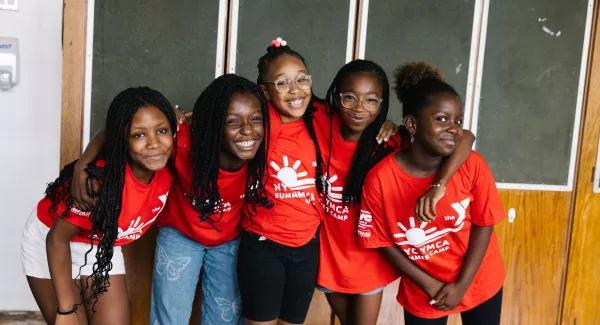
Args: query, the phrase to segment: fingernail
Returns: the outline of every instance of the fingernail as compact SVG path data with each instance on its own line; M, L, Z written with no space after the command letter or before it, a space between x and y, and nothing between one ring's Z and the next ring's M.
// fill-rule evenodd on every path
M437 302L433 299L428 303L431 305L435 304Z

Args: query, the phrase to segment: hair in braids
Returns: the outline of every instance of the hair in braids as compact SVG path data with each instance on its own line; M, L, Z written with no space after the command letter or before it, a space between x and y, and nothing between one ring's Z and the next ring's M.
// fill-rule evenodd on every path
M324 180L323 173L323 161L320 149L317 140L316 134L313 123L313 112L317 109L314 105L314 101L322 102L322 100L316 98L313 93L309 102L308 108L302 117L307 130L314 144L316 152L316 177L315 181L317 190L320 193L327 193L327 184ZM298 59L307 67L304 57L299 53L286 45L270 45L267 49L267 53L262 56L259 60L257 66L259 74L257 81L258 84L264 84L267 72L270 64L282 56L286 55L294 57Z
M398 67L394 73L395 79L395 84L394 88L397 97L403 104L403 115L416 115L422 109L428 106L432 95L443 93L449 93L461 98L455 89L447 83L438 68L424 62L411 62Z
M382 67L372 61L359 59L350 62L345 65L339 70L327 92L326 99L327 104L333 113L340 113L339 101L340 87L342 83L356 73L367 73L371 74L377 78L383 90L380 112L373 122L364 130L358 142L356 150L352 159L350 170L347 179L347 183L344 189L342 201L344 204L353 203L360 204L362 187L365 178L369 170L382 159L393 151L393 146L384 143L378 145L376 139L377 134L383 124L386 120L389 108L389 83L385 72ZM327 167L329 169L331 154L330 150ZM332 136L330 132L330 147Z
M218 185L219 163L219 154L222 149L223 138L227 112L232 96L237 93L247 93L256 97L261 105L265 138L262 142L255 157L248 164L248 176L246 181L245 196L246 208L250 216L256 215L254 204L259 204L266 208L270 208L272 204L268 199L265 187L269 126L269 118L267 102L265 97L258 85L240 76L233 74L227 74L217 78L204 90L195 103L191 128L191 149L189 158L193 168L192 179L190 189L190 201L195 211L199 213L199 219L203 222L207 222L217 229L215 225L222 217L223 208ZM216 221L211 218L215 211L219 212L219 217Z
M93 273L87 278L91 283L91 295L88 302L94 304L98 301L98 297L108 290L109 284L109 272L112 268L111 260L118 233L118 222L123 203L122 196L125 180L125 175L129 146L128 136L130 132L133 117L142 106L153 106L159 109L167 118L174 137L177 127L177 123L175 113L169 101L158 91L145 87L127 88L118 94L111 103L107 113L106 124L106 137L103 151L99 156L106 161L105 167L98 167L96 161L90 164L86 170L88 174L88 184L91 179L97 179L101 184L101 189L95 206L90 215L92 226L89 239L92 244L97 240L96 261L93 266ZM55 182L49 184L46 190L46 196L53 202L50 211L51 215L56 215L59 204L64 202L66 209L59 216L67 217L73 203L69 193L75 161L64 168ZM87 253L92 251L92 247L85 255L87 264Z

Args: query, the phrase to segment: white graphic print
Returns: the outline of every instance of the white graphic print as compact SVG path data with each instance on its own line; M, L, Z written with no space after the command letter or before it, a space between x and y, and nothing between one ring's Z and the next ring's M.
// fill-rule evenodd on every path
M218 305L221 312L221 316L222 320L227 322L231 322L235 316L239 315L240 311L241 297L238 297L235 301L231 302L224 298L216 297L214 300Z
M327 200L325 200L325 209L328 215L333 217L336 219L344 221L348 219L348 215L349 211L348 207L342 204L343 198L343 194L344 188L341 186L335 186L334 184L338 179L337 175L334 175L329 178L325 174L324 179L327 183Z
M361 237L365 238L369 238L371 235L371 231L372 225L370 224L372 221L372 216L370 211L364 210L361 209L360 214L358 225L358 235Z
M411 259L428 259L434 255L448 250L450 245L447 240L439 240L443 237L452 232L458 232L463 228L466 215L466 210L470 202L469 197L467 199L451 204L452 207L457 213L459 217L447 216L443 220L452 220L456 219L452 227L438 230L438 227L431 227L427 230L428 222L420 222L420 226L416 226L415 217L409 217L409 228L400 222L396 223L402 231L393 235L393 237L404 241L395 242L398 246L407 245L413 246L408 248L402 248Z
M334 202L341 203L342 201L344 188L341 186L334 186L333 183L335 183L338 179L337 175L330 176L332 177L328 179L327 180L328 175L324 175L327 182L327 196L330 200Z
M284 155L282 159L283 159L283 168L273 161L271 161L270 166L278 173L273 176L280 180L283 186L292 190L299 190L314 187L315 185L315 179L313 178L299 179L308 175L307 171L297 172L298 167L303 163L299 160L296 160L292 167L289 167L288 157Z
M180 273L183 269L184 270L191 261L191 257L180 257L172 260L161 246L157 246L158 252L158 259L156 263L156 270L158 275L166 274L168 281L175 281L179 279Z
M288 157L284 155L282 158L283 162L283 167L280 167L276 162L271 161L270 166L275 170L276 174L271 176L276 177L281 183L274 182L273 184L275 192L275 199L305 199L305 203L310 204L316 202L312 192L304 192L303 190L315 187L315 178L303 178L309 174L305 171L297 172L298 169L302 163L300 160L296 160L292 167L289 167Z
M150 221L140 223L141 219L141 216L139 216L134 220L131 221L129 227L124 230L119 227L118 230L117 240L135 240L139 239L145 227L152 224L156 219L164 207L168 196L168 191L167 193L158 197L162 204L160 207L156 207L151 210L156 213L154 217Z

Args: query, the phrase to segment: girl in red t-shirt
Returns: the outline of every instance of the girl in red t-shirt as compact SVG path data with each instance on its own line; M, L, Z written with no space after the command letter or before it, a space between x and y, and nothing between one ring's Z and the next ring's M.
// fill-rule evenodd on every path
M315 112L317 137L326 161L327 195L323 198L326 214L320 236L320 262L317 282L319 290L325 292L329 302L342 324L376 324L384 287L399 277L398 273L377 251L363 248L358 245L357 233L362 185L367 172L379 161L397 149L408 147L410 136L405 128L401 128L402 136L395 136L387 143L377 143L375 136L387 118L389 103L389 84L384 70L374 62L366 60L354 60L343 66L338 72L327 92L326 101L330 109L329 116ZM466 130L457 149L444 164L444 168L432 183L443 186L470 155L474 136ZM440 187L432 187L431 199L444 195Z
M199 275L202 269L202 324L241 323L240 298L236 270L242 214L255 215L255 205L268 209L271 205L265 190L266 150L268 144L269 116L265 97L258 85L242 77L232 74L226 74L215 79L200 95L194 106L191 125L180 124L176 149L172 158L176 177L166 207L157 220L159 230L155 255L150 318L152 323L169 324L188 323ZM100 137L94 137L84 154L83 160L97 150ZM83 200L82 205L87 203L77 188L73 188L74 196Z
M322 206L319 202L317 187L322 188L322 157L318 148L313 123L313 113L324 107L312 99L311 78L303 57L297 52L288 47L284 40L278 39L273 41L258 63L259 76L258 83L269 101L271 123L266 190L274 205L272 209L257 207L257 215L244 217L243 226L246 231L242 233L238 264L238 274L242 299L242 312L247 324L275 324L278 320L293 324L303 323L314 291L318 265L318 242L317 230L323 218Z
M177 122L175 114L168 100L161 93L146 87L128 88L116 96L109 108L106 121L107 136L104 151L86 168L90 179L95 179L101 184L95 205L90 212L85 212L75 206L69 191L76 161L68 165L62 170L58 179L48 185L45 196L38 204L37 215L30 218L24 230L22 240L23 264L31 290L46 321L53 324L130 324L124 262L120 247L139 238L155 220L165 204L172 178L171 172L165 167L171 155ZM86 308L77 308L83 304Z
M242 233L238 265L238 273L242 298L243 314L247 324L272 324L281 323L300 324L304 322L315 289L319 260L319 241L318 230L324 216L323 207L319 199L323 189L323 158L319 147L315 128L321 126L317 116L326 116L323 102L313 97L311 87L311 77L303 57L288 46L284 40L276 39L258 61L258 81L269 101L271 124L268 160L269 166L266 190L274 204L272 209L257 208L257 216L247 217L242 221L246 231ZM381 127L380 139L387 139L397 127L390 123Z
M265 190L266 152L268 140L263 140L269 129L269 118L266 100L258 85L242 77L232 74L227 74L217 78L200 95L194 107L191 126L181 125L178 135L178 145L175 161L176 178L166 207L156 223L160 228L157 239L152 290L150 324L188 324L200 274L202 269L202 324L241 324L241 303L237 275L237 262L241 228L241 218L244 213L254 213L254 205L268 208L271 204L267 198Z
M397 299L404 308L405 323L409 325L426 324L445 324L449 314L461 312L463 324L499 324L504 276L504 269L496 236L492 227L504 218L504 212L491 172L481 156L474 151L446 185L444 196L437 205L437 218L425 219L414 213L414 203L420 194L430 189L432 181L440 171L443 159L454 152L462 132L462 104L456 91L442 79L438 70L421 62L402 66L396 73L396 94L403 104L404 122L411 135L411 146L383 159L368 173L363 186L361 211L358 228L359 244L366 248L376 248L402 275Z

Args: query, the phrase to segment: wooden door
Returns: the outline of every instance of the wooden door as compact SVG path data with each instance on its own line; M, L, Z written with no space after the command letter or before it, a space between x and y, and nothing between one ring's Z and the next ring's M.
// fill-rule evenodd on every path
M598 8L596 8L593 48L588 76L589 82L587 90L588 94L583 128L581 133L582 139L579 161L579 168L575 195L574 214L570 236L570 246L561 324L591 325L600 323L600 310L597 305L600 294L600 220L598 220L600 208L600 161L599 157L600 133L600 80L600 33L598 33Z

